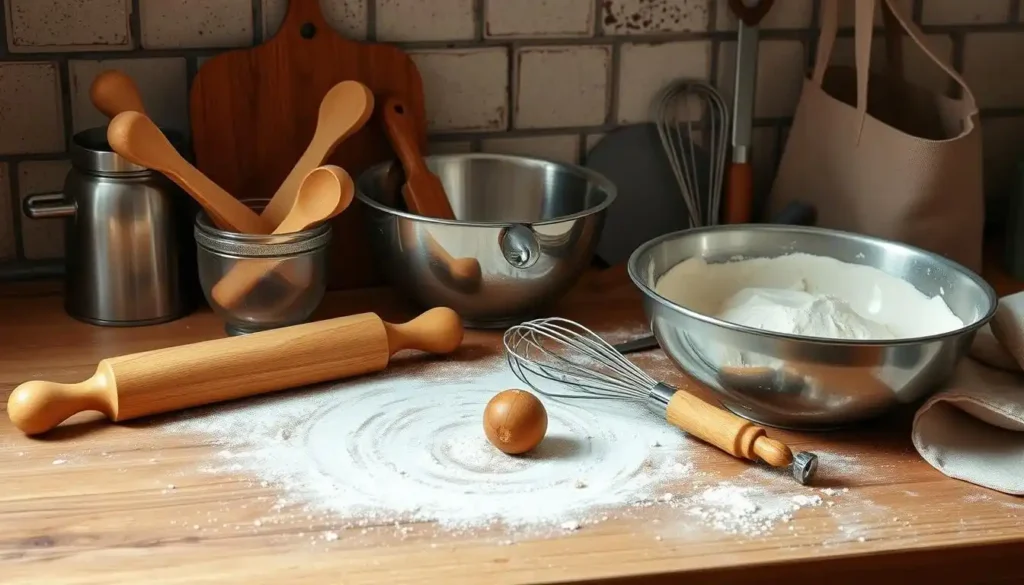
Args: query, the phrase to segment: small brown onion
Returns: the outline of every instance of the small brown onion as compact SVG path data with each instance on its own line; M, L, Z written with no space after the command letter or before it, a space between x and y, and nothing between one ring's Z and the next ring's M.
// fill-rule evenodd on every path
M517 389L509 389L498 393L487 403L483 419L485 432L489 441L504 453L511 454L522 454L534 448L543 440L547 429L548 421L546 410L540 400L528 391Z

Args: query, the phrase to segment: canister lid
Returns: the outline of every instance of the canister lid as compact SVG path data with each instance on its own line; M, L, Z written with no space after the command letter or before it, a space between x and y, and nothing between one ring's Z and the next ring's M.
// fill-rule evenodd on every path
M133 163L114 152L106 138L107 126L88 128L73 135L70 153L71 162L74 166L87 172L103 174L147 174L153 172L149 168ZM184 141L180 133L172 130L161 128L164 134L175 148L184 155Z

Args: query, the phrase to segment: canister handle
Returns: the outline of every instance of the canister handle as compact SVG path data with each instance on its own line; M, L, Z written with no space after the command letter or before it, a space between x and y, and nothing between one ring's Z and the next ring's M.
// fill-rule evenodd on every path
M23 209L26 216L33 219L64 218L74 216L77 211L77 207L75 203L67 200L62 192L53 192L30 195L24 200Z

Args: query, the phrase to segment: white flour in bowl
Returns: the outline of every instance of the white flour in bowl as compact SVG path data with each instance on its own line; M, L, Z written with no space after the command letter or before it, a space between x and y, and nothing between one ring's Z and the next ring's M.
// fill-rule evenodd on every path
M788 334L834 339L881 340L917 337L943 333L963 327L964 323L951 311L941 296L927 297L909 283L876 268L842 262L832 258L801 253L796 253L774 258L757 258L710 264L699 258L691 258L675 266L658 280L655 289L658 294L695 311L740 325Z

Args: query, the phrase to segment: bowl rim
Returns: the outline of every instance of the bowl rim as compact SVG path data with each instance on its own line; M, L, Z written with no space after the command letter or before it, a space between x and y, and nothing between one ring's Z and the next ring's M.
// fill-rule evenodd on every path
M544 158L492 153L456 153L452 154L424 155L424 161L451 159L481 159L500 160L537 166L560 168L585 179L589 182L598 185L606 194L605 200L600 204L575 213L545 220L520 222L510 221L491 222L475 221L451 220L419 215L385 206L364 193L362 188L365 178L391 165L395 161L385 161L372 165L359 174L355 182L355 197L362 203L386 214L426 223L460 226L487 227L506 227L516 225L544 226L575 220L599 213L610 207L617 197L617 187L613 182L602 174L583 166Z
M745 224L725 224L680 230L656 237L638 246L627 260L627 273L634 284L648 298L673 311L704 323L737 332L820 345L859 347L885 347L915 345L959 336L982 328L991 320L998 308L999 298L993 287L978 274L955 261L928 250L898 241L842 230L812 226L749 223ZM810 233L871 242L877 244L894 245L918 253L967 277L982 289L988 301L988 309L982 317L971 323L950 331L923 336L884 340L830 339L777 332L737 324L710 316L682 306L662 296L646 284L638 273L638 260L649 250L666 241L708 232L743 230L758 230L791 233Z

